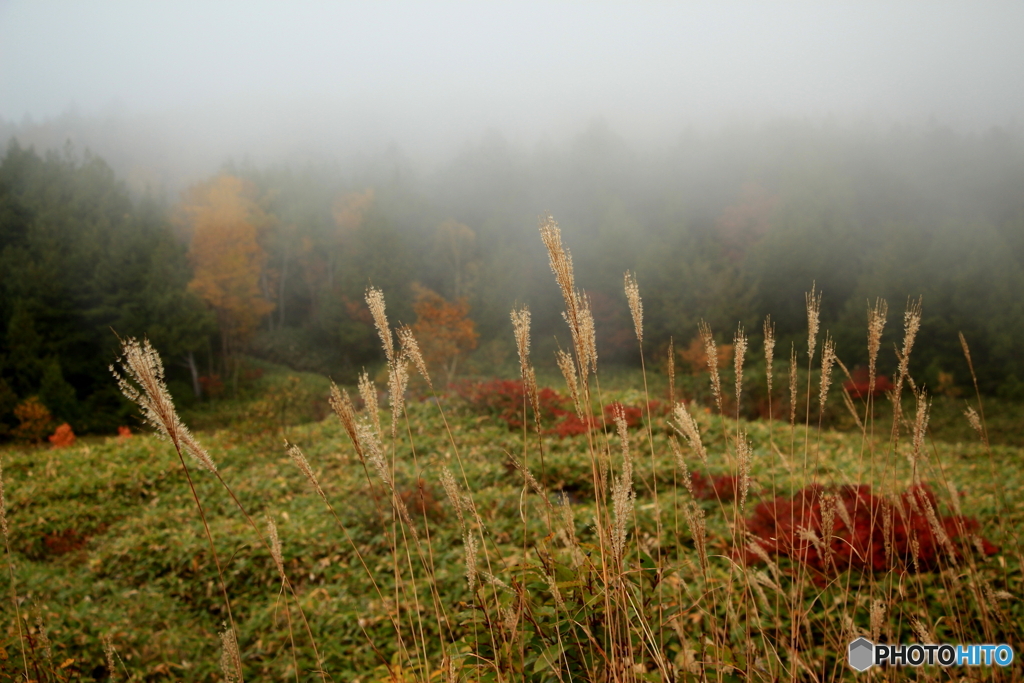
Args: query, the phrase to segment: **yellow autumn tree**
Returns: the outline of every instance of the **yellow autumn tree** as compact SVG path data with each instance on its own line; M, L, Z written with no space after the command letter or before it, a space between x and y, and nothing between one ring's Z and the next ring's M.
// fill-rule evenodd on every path
M229 175L222 175L186 190L178 212L178 219L191 235L189 256L195 275L189 286L216 314L221 337L225 369L237 375L237 364L234 360L239 350L257 329L262 319L275 308L269 297L270 288L266 271L267 255L258 239L260 230L271 220L256 202L254 188L242 179Z

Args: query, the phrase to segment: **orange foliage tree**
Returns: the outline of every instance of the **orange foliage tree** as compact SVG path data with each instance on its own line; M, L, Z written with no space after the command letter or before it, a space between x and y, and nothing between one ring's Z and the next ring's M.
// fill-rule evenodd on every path
M50 412L46 406L40 401L38 397L32 396L18 404L13 411L20 424L14 429L14 434L17 438L36 443L41 442L50 430L53 420Z
M448 385L454 379L459 359L463 354L476 348L478 337L473 320L468 317L470 307L466 298L461 298L454 302L450 302L432 290L418 285L414 285L416 302L413 308L418 318L412 328L420 344L425 360L430 366L443 368Z
M266 270L267 255L259 241L260 231L270 222L270 218L255 201L253 188L239 177L222 175L210 181L194 186L186 192L178 213L179 220L191 233L189 256L195 275L189 287L205 301L216 314L222 342L222 351L226 366L237 372L237 364L232 361L243 344L256 330L261 320L275 308L269 297L269 274Z
M688 365L692 373L696 375L708 370L708 358L703 341L699 335L694 337L688 347L675 349L677 354L684 364ZM716 349L717 353L717 360L719 368L727 367L733 352L733 344L719 344Z

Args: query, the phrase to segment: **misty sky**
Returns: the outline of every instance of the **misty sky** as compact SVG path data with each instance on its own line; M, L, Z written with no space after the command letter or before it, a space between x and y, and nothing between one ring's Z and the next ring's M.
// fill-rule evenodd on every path
M72 109L86 116L134 118L246 154L259 145L349 146L393 141L410 149L448 148L493 127L514 140L574 132L599 118L624 137L650 142L673 137L688 126L707 127L793 116L888 123L938 122L965 129L1018 124L1024 115L1024 3L976 3L521 3L46 2L0 2L0 117L9 123L40 122Z

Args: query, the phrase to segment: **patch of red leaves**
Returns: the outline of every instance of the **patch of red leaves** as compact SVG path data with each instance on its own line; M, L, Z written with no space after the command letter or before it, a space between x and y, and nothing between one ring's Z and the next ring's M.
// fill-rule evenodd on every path
M507 424L511 431L521 430L523 426L524 386L522 380L507 380L494 379L480 382L456 382L454 388L457 394L478 409L490 413ZM586 420L580 418L573 408L569 398L550 388L545 387L538 390L538 400L540 407L540 422L543 433L557 435L563 437L579 435L602 426L601 419L589 415ZM614 429L615 412L620 410L626 421L628 428L634 429L643 426L643 408L612 403L604 408L604 424ZM527 400L528 414L532 415L532 408Z
M691 472L691 478L693 497L699 500L708 500L733 501L737 496L738 479L730 475L713 475L709 476L699 472Z
M54 433L48 437L52 448L59 449L73 446L76 440L76 436L73 431L72 427L68 423L64 423L57 427Z
M869 393L869 389L871 389L869 373L868 369L860 367L854 370L851 375L851 379L847 380L843 385L844 389L854 398L865 398ZM871 393L875 398L895 389L888 376L884 375L878 375Z
M976 533L980 526L977 520L959 515L940 516L935 495L926 485L912 486L893 503L872 493L869 485L841 487L834 492L852 526L848 526L840 510L835 513L832 539L827 549L823 544L822 493L827 490L818 484L803 489L790 499L783 497L757 504L746 525L759 545L772 555L789 557L804 563L821 577L848 569L879 571L902 569L909 571L932 571L949 562L950 552L959 559L972 547L988 556L997 553L999 549ZM755 562L759 559L748 548L743 553L747 562Z

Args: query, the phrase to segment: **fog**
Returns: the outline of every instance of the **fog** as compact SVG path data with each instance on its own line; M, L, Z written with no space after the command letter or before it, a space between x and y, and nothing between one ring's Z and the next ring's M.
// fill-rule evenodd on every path
M0 5L0 134L41 148L61 146L67 139L104 157L133 184L172 192L212 172L227 159L257 162L342 161L391 149L428 168L451 157L464 144L492 131L528 149L539 142L566 140L598 121L639 150L671 145L683 131L716 132L724 127L791 119L880 125L937 123L961 131L1017 126L1024 107L1024 41L1019 40L1024 11L1021 3L854 3L711 3L699 5L580 3L260 3L6 2Z

